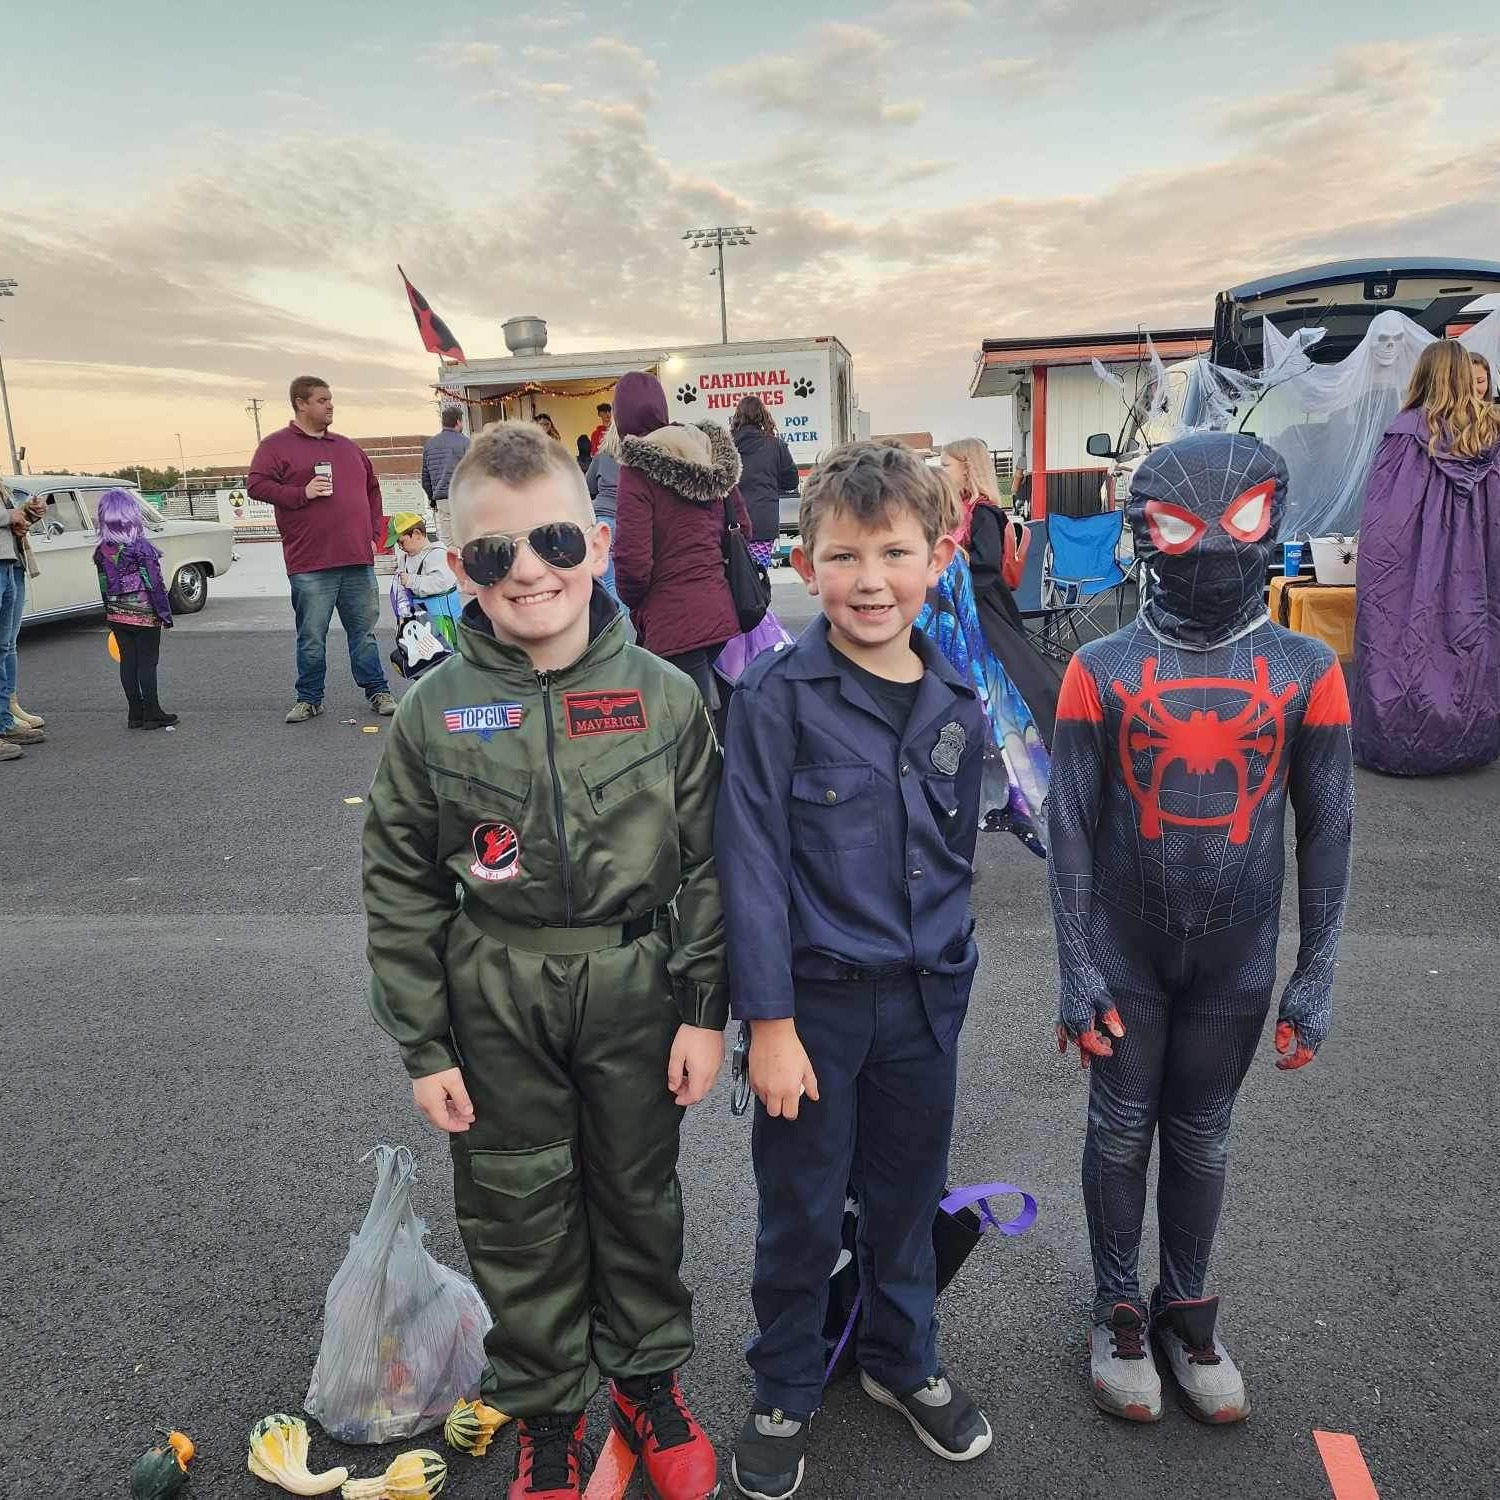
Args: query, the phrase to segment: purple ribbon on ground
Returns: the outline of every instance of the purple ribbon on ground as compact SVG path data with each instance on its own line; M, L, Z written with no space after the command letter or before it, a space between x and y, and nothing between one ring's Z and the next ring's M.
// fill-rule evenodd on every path
M999 1182L991 1182L954 1189L940 1201L939 1210L952 1216L964 1208L976 1205L982 1233L987 1227L1009 1236L1017 1236L1026 1232L1038 1218L1038 1204L1030 1194L1011 1184ZM838 1341L826 1366L824 1380L826 1385L846 1348L856 1326L862 1305L862 1291L857 1293ZM1021 1211L1012 1219L1002 1222L996 1217L988 1202L989 1196L1017 1195L1023 1200Z

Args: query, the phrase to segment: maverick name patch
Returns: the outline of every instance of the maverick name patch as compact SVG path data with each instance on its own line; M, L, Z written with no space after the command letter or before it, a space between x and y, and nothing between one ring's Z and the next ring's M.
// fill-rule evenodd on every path
M444 728L449 734L477 733L486 744L494 733L517 729L522 725L525 709L518 701L486 704L464 706L443 710Z
M638 690L620 690L563 694L567 734L569 738L642 731L649 726L641 695Z
M476 859L469 872L483 881L500 882L516 878L521 872L519 861L520 849L518 834L511 826L501 823L483 823L475 828L472 836Z

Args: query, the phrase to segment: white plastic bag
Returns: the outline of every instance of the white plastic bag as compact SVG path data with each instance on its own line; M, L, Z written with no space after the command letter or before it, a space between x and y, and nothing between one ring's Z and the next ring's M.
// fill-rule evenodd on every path
M349 1443L378 1444L415 1435L441 1424L457 1400L475 1398L486 1361L483 1340L492 1320L472 1281L435 1261L422 1246L427 1226L413 1214L409 1196L416 1169L409 1149L376 1146L377 1183L371 1206L326 1294L323 1340L303 1408L334 1438Z

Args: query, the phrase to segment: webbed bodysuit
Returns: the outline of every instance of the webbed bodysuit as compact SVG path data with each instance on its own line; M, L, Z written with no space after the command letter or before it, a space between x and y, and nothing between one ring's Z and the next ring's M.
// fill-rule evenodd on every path
M1049 868L1061 971L1060 1038L1076 1040L1092 1070L1083 1182L1095 1272L1097 1317L1124 1300L1143 1308L1137 1269L1149 1158L1158 1133L1162 1299L1201 1298L1221 1205L1231 1111L1269 1010L1275 978L1287 799L1295 812L1301 940L1296 967L1280 1002L1277 1037L1285 1068L1309 1061L1328 1032L1333 974L1347 885L1352 806L1348 700L1342 670L1328 646L1270 623L1263 602L1267 564L1285 497L1287 471L1276 452L1246 434L1198 434L1153 451L1135 474L1127 516L1148 573L1148 598L1133 625L1082 648L1070 665L1059 705L1050 797Z

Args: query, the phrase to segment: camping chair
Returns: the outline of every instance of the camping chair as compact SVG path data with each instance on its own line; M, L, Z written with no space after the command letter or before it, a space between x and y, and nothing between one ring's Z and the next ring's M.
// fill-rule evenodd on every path
M1138 568L1135 561L1122 565L1118 555L1123 532L1122 513L1113 510L1085 517L1071 517L1049 513L1045 519L1047 543L1042 563L1040 596L1044 617L1036 643L1046 654L1065 661L1085 642L1120 628L1126 621L1126 605Z

